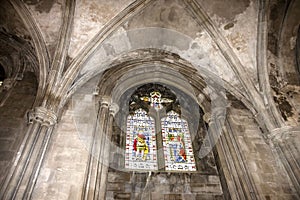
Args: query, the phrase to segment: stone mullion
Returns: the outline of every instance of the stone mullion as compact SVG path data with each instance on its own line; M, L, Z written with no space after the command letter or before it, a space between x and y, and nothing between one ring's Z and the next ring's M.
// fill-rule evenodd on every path
M102 99L102 103L101 101L100 106L97 116L97 121L96 126L94 130L92 141L89 158L88 163L86 176L85 183L82 196L82 199L87 200L91 199L95 199L95 197L98 192L98 184L100 176L99 172L101 155L102 144L103 134L103 128L107 120L109 112L109 102Z
M14 90L14 86L15 86L17 82L16 83L16 79L12 78L6 78L3 82L3 89L1 89L5 91L1 91L0 89L0 95L1 93L0 100L0 107L4 106L7 100L10 96L13 90Z
M156 138L157 152L157 162L158 170L165 170L165 164L164 153L163 142L162 133L161 120L161 116L159 112L156 112L155 123Z
M101 179L100 181L98 199L100 200L105 199L106 190L106 186L108 173L109 166L110 150L110 145L112 144L111 140L113 129L112 130L113 124L114 116L116 113L116 111L111 105L109 117L106 127L105 131L106 131L104 135L103 134L104 140L104 148L102 152L102 161L100 164L102 165L101 172Z

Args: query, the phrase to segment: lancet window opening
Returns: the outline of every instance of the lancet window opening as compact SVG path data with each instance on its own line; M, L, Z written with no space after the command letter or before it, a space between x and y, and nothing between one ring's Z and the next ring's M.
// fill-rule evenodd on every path
M125 169L133 170L138 170L153 171L157 170L174 171L196 171L196 167L191 138L188 122L181 117L181 108L178 100L175 95L170 89L158 84L148 84L137 89L131 96L129 102L129 115L127 116L126 129Z

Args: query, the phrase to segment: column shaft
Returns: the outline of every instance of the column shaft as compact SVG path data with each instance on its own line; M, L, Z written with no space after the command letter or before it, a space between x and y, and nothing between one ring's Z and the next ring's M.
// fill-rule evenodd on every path
M18 152L19 155L16 156L12 167L1 189L0 195L1 199L30 199L35 184L40 170L47 147L49 143L53 125L56 124L57 118L55 114L51 111L43 107L36 107L29 115L29 123L31 123L28 127L25 137L22 143Z
M106 101L102 101L99 106L99 110L97 116L97 121L95 126L91 145L89 159L88 161L86 177L82 195L82 199L86 200L95 199L99 192L99 188L101 176L101 171L102 153L101 153L104 148L104 141L105 131L104 131L108 120L109 112L109 103Z
M101 175L101 179L99 187L100 188L98 198L100 200L105 199L106 190L107 176L108 178L109 160L110 150L112 131L113 120L114 116L111 114L110 114L106 129L106 134L104 148L102 158L103 156L103 162L101 163L102 167Z

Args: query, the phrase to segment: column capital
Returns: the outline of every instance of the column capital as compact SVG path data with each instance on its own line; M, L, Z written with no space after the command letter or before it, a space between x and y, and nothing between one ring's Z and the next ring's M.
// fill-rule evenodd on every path
M105 106L103 105L110 106L111 104L111 97L109 96L102 96L99 101L101 106Z
M51 110L48 109L44 107L37 107L32 110L28 112L28 121L29 123L33 123L33 121L37 121L37 122L41 123L41 125L47 126L47 127L55 125L57 122L57 117L55 113Z
M203 116L204 117L202 117L205 122L208 123L211 121L211 113L210 112L206 112Z
M110 114L114 116L115 116L115 115L118 111L119 110L119 106L115 103L112 103L109 108Z

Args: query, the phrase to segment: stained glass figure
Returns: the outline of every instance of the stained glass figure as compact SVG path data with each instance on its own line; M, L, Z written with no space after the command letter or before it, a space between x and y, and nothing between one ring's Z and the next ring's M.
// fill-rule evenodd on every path
M157 157L156 144L155 127L155 123L154 119L147 115L146 111L140 108L135 111L133 115L129 115L127 119L126 143L125 167L126 168L130 169L153 170L157 170Z
M149 83L137 89L132 95L129 101L129 111L130 115L127 118L126 143L125 168L136 170L158 170L158 166L165 165L165 169L168 171L196 171L196 167L193 153L191 140L187 121L180 118L181 108L178 100L175 94L168 88L158 84ZM155 121L161 125L162 131L162 135L155 136L157 135ZM157 111L155 120L146 114L149 112L153 114L152 107ZM167 116L161 119L160 115L166 112L161 112L161 108L167 112ZM157 151L157 145L161 147L161 142L163 145L163 151ZM165 162L159 163L158 156L160 160L164 158ZM163 141L159 141L157 143L156 138Z
M180 118L180 117L175 111L171 111L167 113L167 117L163 118L161 122L162 126L162 131L163 145L165 161L165 169L172 171L196 171L195 161L192 146L188 125L186 120Z

